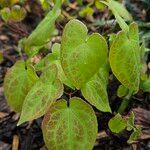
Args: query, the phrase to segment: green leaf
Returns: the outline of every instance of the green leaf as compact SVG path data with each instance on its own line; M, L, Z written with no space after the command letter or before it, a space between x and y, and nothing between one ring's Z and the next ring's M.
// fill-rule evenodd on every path
M138 35L137 37L138 32L136 27L138 26L134 24L131 24L130 27L129 38L124 31L122 31L118 33L116 38L111 46L109 55L110 65L112 70L114 74L117 78L126 88L136 91L138 91L139 87L140 79L140 72L141 68L140 55L140 49L138 39Z
M104 10L106 7L101 1L97 0L95 0L95 4L96 8L100 10Z
M97 122L95 114L91 106L84 102L82 99L74 97L69 100L70 101L70 105L71 106L67 107L67 103L65 100L61 100L57 102L50 108L48 113L45 115L43 123L42 128L44 139L45 142L49 150L50 149L73 150L79 149L80 150L91 150L93 147L96 139L97 131Z
M139 126L140 127L136 127L133 132L130 136L128 141L126 141L130 144L134 142L140 137L141 133L141 127Z
M109 35L109 42L110 48L112 44L116 38L117 35L113 33L112 33L110 34Z
M61 47L61 61L62 67L66 76L73 84L77 89L80 89L86 82L90 80L90 79L94 74L98 72L99 68L105 63L105 59L107 56L107 50L105 46L107 45L105 40L100 34L96 33L93 34L89 36L87 36L87 31L88 33L86 26L81 22L75 19L73 19L66 25L63 33Z
M135 123L135 116L133 112L132 111L127 121L127 130L130 131L134 129L135 128L134 125L135 127L134 121Z
M116 1L112 0L110 0L110 3L109 4L111 9L116 11L121 17L127 21L132 21L132 17L127 10L124 5Z
M66 75L65 75L60 62L60 44L56 43L55 43L52 48L52 53L49 54L36 65L36 69L39 70L41 70L46 68L53 64L55 64L57 66L58 72L58 77L61 81L63 83L69 87L73 89L74 89L74 87L71 82L67 79Z
M40 117L45 114L48 109L54 101L60 97L63 93L63 86L59 79L57 79L57 69L55 65L53 65L45 70L42 74L39 81L34 85L27 95L24 102L20 119L18 125L23 123L27 121L32 121L30 120L36 119Z
M117 96L121 98L122 97L126 96L128 93L128 89L124 86L122 85L121 84L117 90Z
M37 53L41 47L43 47L50 39L54 31L54 27L56 19L57 19L60 14L60 12L61 0L57 0L57 1L54 7L46 16L42 21L36 28L28 38L27 38L25 46L25 50L28 55L31 56Z
M147 79L141 80L140 85L140 89L141 89L146 92L150 92L150 77L145 78Z
M22 8L18 5L14 5L11 10L10 15L10 20L17 21L17 22L21 21L25 18L26 14L26 12L24 8Z
M38 79L38 78L36 74L33 69L29 66L28 66L26 70L25 62L23 61L18 61L7 73L4 80L4 91L7 102L13 109L14 111L19 112L21 111L24 100L28 92Z
M115 133L118 133L122 131L126 128L127 124L126 120L123 119L120 114L117 114L116 116L111 119L110 120L108 124L110 130Z
M6 22L10 19L11 15L10 11L11 13L10 9L5 7L6 8L1 9L0 11L0 15L5 22Z
M98 73L93 77L92 78L91 80L87 82L83 88L81 88L82 93L85 98L89 103L93 105L99 110L105 112L111 112L111 107L110 109L108 98L107 91L106 87L107 89L108 75L109 71L108 66L104 66L103 68L100 68Z
M84 8L79 12L79 14L81 17L92 16L94 12L93 8L92 8L88 6Z
M110 10L111 10L117 21L120 27L123 31L127 33L129 31L129 27L128 26L122 17L120 13L119 15L119 12L114 4L114 1L113 0L109 0L109 2L103 1L101 2L108 6Z
M50 0L40 0L40 2L42 6L43 9L46 10L50 7Z

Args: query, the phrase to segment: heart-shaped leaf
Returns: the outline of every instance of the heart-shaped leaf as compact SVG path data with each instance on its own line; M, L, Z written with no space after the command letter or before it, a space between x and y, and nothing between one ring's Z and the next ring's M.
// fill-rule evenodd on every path
M61 62L64 72L67 77L73 84L77 89L79 89L96 73L97 73L100 67L104 62L105 64L105 58L107 57L106 44L102 44L106 42L105 40L100 34L96 33L93 34L89 36L88 37L87 32L88 32L86 26L81 22L75 19L73 19L66 25L63 33L61 47Z
M37 75L36 74L32 68L29 67L28 66L26 70L25 62L23 61L18 61L7 73L4 80L4 91L7 102L14 110L14 111L19 112L21 111L24 100L28 92L38 79Z
M50 107L49 112L45 115L42 127L43 134L45 142L49 150L50 149L73 150L79 149L80 150L90 150L92 149L96 139L97 131L97 122L95 114L91 106L84 102L82 99L74 97L69 100L70 101L70 105L71 106L67 107L67 101L63 100L61 100L55 103Z
M140 60L140 50L138 36L138 29L136 24L134 23L130 25L130 29L129 34L128 36L124 31L119 32L110 49L110 51L109 58L111 67L114 74L117 78L126 88L136 91L138 91L139 87L140 77L140 71L141 67Z
M106 66L103 66L103 68L100 68L98 73L93 77L92 78L92 79L85 84L81 90L83 95L87 101L101 111L106 112L111 112L111 108L110 108L108 99L107 90L108 75L109 71L107 64Z
M30 121L39 117L40 117L45 114L48 109L53 102L63 94L63 86L59 79L57 79L57 72L56 65L55 67L54 65L49 68L45 70L45 72L41 75L40 79L33 87L29 92L26 97L24 102L20 119L18 124L20 124L26 121Z
M124 130L127 126L127 121L126 120L122 118L120 114L118 114L112 118L109 122L109 124L108 122L109 128L112 132L117 133L118 133Z

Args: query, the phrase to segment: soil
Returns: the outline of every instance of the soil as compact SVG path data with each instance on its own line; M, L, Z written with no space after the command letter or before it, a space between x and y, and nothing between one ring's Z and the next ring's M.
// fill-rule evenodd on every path
M18 41L22 38L28 36L31 31L35 28L38 23L43 17L44 13L39 5L30 1L26 4L33 8L34 8L32 12L28 12L27 16L23 22L17 23L13 22L5 23L0 19L0 50L3 54L4 60L0 65L0 150L46 150L46 148L43 139L41 128L42 117L32 122L26 123L22 125L17 126L18 119L20 114L14 112L7 104L4 96L4 92L3 85L4 77L7 71L17 60L21 59L17 51L16 52ZM102 113L94 108L97 116L99 126L99 130L94 148L94 150L146 150L150 149L150 93L145 93L141 91L132 98L133 99L129 105L129 106L123 115L126 117L130 114L131 110L135 113L136 123L137 124L142 126L142 133L139 139L134 143L130 145L126 142L131 134L130 132L124 131L119 134L115 134L111 133L108 129L108 122L110 118L114 115L121 102L121 100L117 97L116 93L119 83L115 77L110 73L109 84L108 89L110 105L114 114L106 113ZM118 26L113 22L110 24L106 22L110 18L108 14L108 10L107 9L101 12L96 10L93 17L82 18L78 16L77 17L85 23L88 27L90 32L98 32L105 36L107 34L118 31ZM136 19L145 22L149 22L150 20L148 15L150 12L150 8L144 7L146 6L141 6L141 2L129 0L126 0L127 7L129 9L130 13L134 15ZM55 23L59 33L61 35L63 27L68 20L69 14L77 14L79 7L74 0L71 5L63 7L63 13L65 18L59 22ZM57 36L52 39L53 42L57 41L58 43L60 40L60 36ZM105 19L106 21L100 26L99 20ZM150 63L149 55L147 53L147 63ZM76 92L75 95L80 96L80 92ZM130 7L127 3L133 4ZM141 11L145 11L145 14ZM135 9L130 9L133 7Z

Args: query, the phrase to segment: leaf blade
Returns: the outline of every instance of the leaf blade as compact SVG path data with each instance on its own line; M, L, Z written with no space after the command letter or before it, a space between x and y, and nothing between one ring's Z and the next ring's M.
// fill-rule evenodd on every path
M57 79L56 72L56 67L52 65L51 69L45 71L40 78L40 79L33 87L29 92L26 97L24 102L20 119L18 123L18 125L19 125L27 121L32 121L30 120L36 119L44 115L53 102L63 94L63 86L59 79Z
M111 112L111 109L109 105L109 102L106 87L107 89L108 75L108 67L107 65L102 68L100 68L99 72L93 77L92 78L92 79L85 84L81 90L82 93L85 98L88 102L94 106L99 110L105 112Z
M64 100L59 101L53 105L50 109L50 111L45 117L43 122L42 129L44 137L46 144L49 149L63 149L61 150L69 149L73 150L77 147L80 149L84 149L91 150L94 144L96 138L97 130L97 123L96 118L94 112L90 106L84 102L79 98L73 97L75 98L70 99L70 105L71 106L67 107L67 102ZM63 136L60 136L60 132L61 134ZM84 118L88 118L89 119L84 119ZM90 129L89 127L90 124Z
M124 31L120 31L117 36L110 49L109 58L111 68L114 74L117 78L126 88L136 91L138 91L139 87L140 77L140 50L136 40L135 42L134 39L129 37L129 39L127 36L125 32Z
M93 34L89 36L87 36L87 29L85 25L81 22L75 19L73 19L66 25L63 33L61 47L61 61L62 67L66 76L73 84L77 89L80 89L99 69L102 64L105 63L105 59L107 55L107 45L105 40L100 34L96 33Z
M7 102L14 110L14 111L19 112L21 111L22 107L25 97L30 89L35 84L38 79L38 78L34 71L30 68L25 69L25 62L23 61L18 61L7 73L4 80L4 92Z

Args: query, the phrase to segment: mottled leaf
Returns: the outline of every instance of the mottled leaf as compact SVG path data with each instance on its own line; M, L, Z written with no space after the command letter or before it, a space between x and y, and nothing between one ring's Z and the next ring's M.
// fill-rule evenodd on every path
M87 36L87 31L88 33L86 26L81 22L75 19L73 19L66 25L63 33L61 47L61 61L62 67L66 76L73 84L77 89L80 89L94 74L98 72L99 69L105 61L107 54L106 47L105 49L106 44L102 44L105 43L105 39L100 35L101 34L95 33L89 36Z
M61 100L57 102L50 108L48 113L45 115L43 123L42 128L44 139L45 142L49 150L53 149L70 150L74 150L78 149L83 150L91 150L95 142L97 133L97 122L95 114L91 106L84 102L82 99L74 97L69 100L70 101L70 105L71 106L67 107L67 103L65 100Z
M138 91L139 88L141 64L140 66L140 50L138 38L138 34L137 25L134 23L130 25L129 37L124 31L119 32L110 49L109 59L110 61L111 68L114 74L117 78L126 88L136 91Z
M110 130L115 133L118 133L122 131L126 128L127 125L127 121L122 118L120 114L118 114L111 119L110 120L108 124Z
M71 82L67 79L66 75L65 75L60 62L60 44L56 43L55 43L52 48L52 53L49 54L36 65L36 69L39 70L45 69L46 68L53 64L55 64L57 66L58 72L58 77L61 81L63 83L73 89L74 89L74 87Z
M110 109L108 98L107 91L106 87L107 89L108 75L109 71L108 66L104 66L103 68L100 68L98 73L93 77L92 78L92 79L85 84L81 90L83 95L88 102L93 105L98 109L101 111L106 112L111 112L111 107Z
M21 111L24 100L28 92L38 79L38 78L35 73L33 69L29 67L26 70L25 62L23 61L18 61L7 73L4 80L4 89L5 95L7 102L14 110L15 111L19 112Z
M34 85L27 95L24 102L20 119L18 124L24 123L24 122L33 120L34 119L38 119L36 118L40 117L45 114L48 109L53 102L63 94L63 86L59 79L57 79L57 71L56 66L53 65L45 70L41 76L39 81Z

